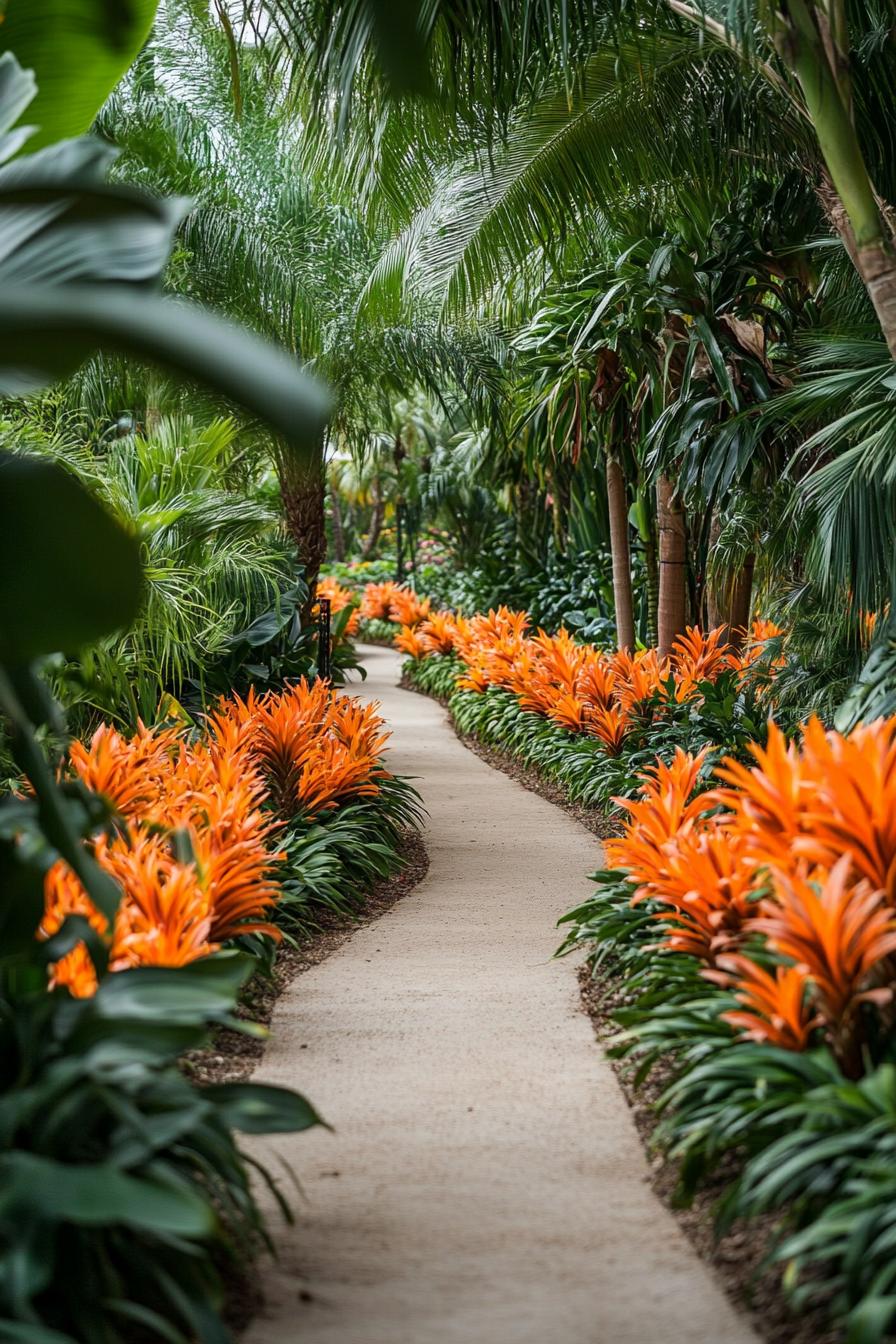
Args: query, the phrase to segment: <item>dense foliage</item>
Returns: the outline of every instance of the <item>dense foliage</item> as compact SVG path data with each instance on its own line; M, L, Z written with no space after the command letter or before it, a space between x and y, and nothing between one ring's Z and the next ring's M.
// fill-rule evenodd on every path
M786 672L782 630L757 621L741 651L726 645L719 632L687 632L664 661L654 650L607 654L560 634L528 633L526 616L503 608L470 618L413 607L413 594L390 598L396 646L410 656L404 673L414 687L447 700L458 729L516 758L562 786L569 799L619 816L593 897L563 917L568 930L562 952L584 947L620 1027L613 1049L638 1087L663 1064L656 1141L679 1166L683 1199L707 1182L725 1182L718 1229L773 1212L780 1222L768 1256L783 1267L794 1306L821 1307L845 1326L849 1340L883 1341L896 1321L888 1243L892 1194L886 1154L894 1143L892 1006L896 989L893 806L896 719L879 720L843 735L812 718L788 738L773 720L779 678ZM383 601L383 585L369 585L366 606Z
M417 818L415 795L384 768L379 717L331 689L354 664L353 636L399 642L412 684L447 701L461 730L525 760L583 804L622 819L593 899L569 916L569 941L626 994L619 1051L639 1080L663 1060L660 1139L681 1165L683 1188L726 1177L721 1223L774 1211L786 1229L774 1248L798 1305L823 1299L855 1344L882 1339L896 1322L892 1237L894 1117L893 711L896 706L894 423L896 315L895 37L888 7L831 0L651 4L540 0L384 5L373 0L29 0L0 2L0 754L0 1020L4 1078L0 1266L2 1332L19 1341L222 1340L220 1270L265 1236L233 1130L304 1128L318 1119L303 1098L269 1089L195 1089L176 1061L231 1016L246 976L269 969L278 938L303 936L321 908L354 909L371 879L394 870L400 829Z

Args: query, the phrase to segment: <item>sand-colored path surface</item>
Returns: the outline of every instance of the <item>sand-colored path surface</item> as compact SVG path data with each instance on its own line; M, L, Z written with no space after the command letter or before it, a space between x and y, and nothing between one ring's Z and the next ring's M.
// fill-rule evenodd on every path
M458 743L439 705L396 688L400 660L388 650L368 649L365 695L380 699L394 732L392 768L415 777L431 816L426 836L431 863L423 884L376 923L362 928L328 960L298 978L280 1001L258 1080L294 1085L308 1094L337 1131L274 1138L256 1147L272 1165L280 1153L298 1173L305 1195L295 1229L278 1228L279 1262L265 1272L267 1305L247 1335L248 1344L723 1344L746 1344L755 1338L646 1183L645 1159L624 1099L578 1004L574 963L552 961L558 914L588 890L587 873L599 865L595 839L568 816L492 769Z

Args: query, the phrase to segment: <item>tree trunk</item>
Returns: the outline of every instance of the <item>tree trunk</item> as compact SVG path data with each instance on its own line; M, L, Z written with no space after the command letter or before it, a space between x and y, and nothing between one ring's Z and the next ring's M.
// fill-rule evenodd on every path
M362 550L362 558L366 560L370 558L375 550L379 540L385 515L385 502L380 481L378 477L374 483L373 499L374 499L369 531Z
M301 609L302 625L310 623L312 608L315 602L318 577L327 549L325 518L325 477L322 453L316 461L300 464L291 461L284 464L280 473L281 496L287 530L296 547L308 593Z
M735 650L741 650L749 632L752 612L752 596L755 555L750 554L745 559L743 564L733 577L730 587L730 599L727 616L729 642Z
M635 642L627 492L622 466L616 459L608 455L606 459L606 476L610 532L614 600L617 640L620 649L634 650Z
M338 563L345 560L346 552L342 513L338 491L331 484L330 489L330 511L334 558Z
M659 581L659 568L656 541L652 533L649 537L643 540L645 564L647 579L647 619L646 642L649 646L656 646L658 637Z
M707 623L709 629L722 628L726 639L735 651L742 648L749 630L752 611L752 595L755 555L749 554L737 569L724 571L707 581ZM708 567L721 530L718 515L714 514L710 530Z
M849 74L849 44L845 5L838 0L822 25L815 6L794 7L789 15L791 31L781 30L777 44L786 44L785 56L797 76L841 216L839 221L831 218L842 237L847 223L851 240L845 243L869 294L892 358L896 359L896 260L892 232L871 180L855 125ZM836 20L836 33L831 26L831 19Z
M664 475L658 478L656 490L659 551L658 646L661 655L668 655L676 638L686 630L687 611L686 533L684 509L671 479Z

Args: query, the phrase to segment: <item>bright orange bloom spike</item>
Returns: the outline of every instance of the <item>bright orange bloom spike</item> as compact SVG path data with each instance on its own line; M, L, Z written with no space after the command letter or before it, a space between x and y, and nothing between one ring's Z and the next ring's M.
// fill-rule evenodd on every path
M611 706L606 708L599 707L590 710L588 719L589 731L604 743L608 755L615 756L620 754L630 727L630 717L626 710L620 706Z
M746 836L757 863L777 863L786 869L789 863L793 841L802 831L808 808L816 791L816 783L803 772L797 745L788 742L775 724L770 722L767 747L750 744L749 751L757 762L756 766L746 767L730 758L725 759L715 774L735 788L718 790L715 796L732 810L732 827Z
M408 625L402 625L399 632L394 636L394 645L400 651L415 659L420 659L426 656L431 650L421 634Z
M437 654L450 654L454 649L458 634L458 626L451 614L446 612L431 612L418 628L418 634L426 653Z
M754 870L744 859L743 849L723 827L710 819L705 830L684 829L666 844L664 871L650 893L670 909L657 913L656 918L672 928L664 944L670 950L686 953L710 964L714 964L720 953L731 951L738 943L745 926L755 912Z
M177 741L177 729L148 729L140 722L137 733L127 739L109 724L103 724L97 729L88 746L78 742L72 743L69 754L70 764L87 788L106 797L112 806L124 816L131 817L157 802L170 767L170 755Z
M746 1038L759 1042L766 1042L787 1050L802 1051L810 1044L813 1031L822 1024L819 1015L812 1016L808 1005L807 978L804 970L798 967L776 967L773 974L742 955L732 954L718 959L721 974L706 970L705 977L735 988L735 995L743 1009L722 1014L729 1025L743 1029Z
M857 874L866 878L874 888L883 889L891 905L896 905L896 717L859 726L846 736L825 729L814 717L805 727L802 754L802 775L813 782L807 793L802 828L804 833L795 840L794 851L814 863L830 867L843 852L851 853Z
M765 934L772 949L797 963L811 979L826 1021L837 1031L862 1001L889 1002L893 992L875 982L875 974L882 962L896 952L896 920L891 909L884 904L884 893L863 882L851 882L852 858L846 853L827 874L817 871L811 878L774 872L774 899L763 901L760 915L753 922L753 929Z
M390 607L393 594L397 587L395 583L388 581L381 583L370 583L365 586L359 611L360 618L366 620L388 620L390 616Z
M97 975L92 961L84 943L79 943L61 959L50 965L49 988L65 987L74 998L89 998L95 993L98 987Z
M413 590L396 586L393 590L389 605L388 617L393 623L415 627L429 614L431 604L428 598L421 599Z
M622 838L605 841L605 855L610 866L626 871L639 886L638 897L651 896L657 883L663 880L666 869L665 845L685 827L692 825L710 805L702 795L692 799L707 749L693 755L678 748L669 765L659 759L639 776L643 781L638 799L616 798L612 800L630 814Z

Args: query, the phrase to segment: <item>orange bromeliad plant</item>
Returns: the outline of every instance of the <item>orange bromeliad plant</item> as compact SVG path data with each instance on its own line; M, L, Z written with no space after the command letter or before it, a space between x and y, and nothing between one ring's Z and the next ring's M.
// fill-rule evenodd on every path
M719 629L705 635L693 627L677 641L670 658L661 658L655 649L607 653L580 643L565 629L551 635L542 630L530 635L528 614L501 607L463 619L448 612L431 612L418 622L406 620L395 640L396 647L417 661L434 655L456 654L465 666L456 687L479 694L494 686L514 693L522 709L544 716L569 732L587 734L603 742L609 755L619 755L632 731L649 725L658 703L700 700L705 682L713 682L723 673L741 667ZM394 612L396 594L390 585L369 585L365 600L371 612Z
M372 707L363 709L348 697L332 695L325 682L308 683L304 678L280 692L270 691L257 698L251 690L244 702L238 695L220 703L215 722L228 719L240 727L252 760L258 765L278 810L287 818L301 813L309 817L334 808L342 798L373 795L378 792L378 780L386 776L378 758L385 741L381 720Z
M222 701L203 738L190 741L182 729L142 727L129 739L107 725L97 730L89 745L75 744L70 753L71 767L87 787L103 796L125 826L92 842L96 860L118 883L123 894L112 926L92 903L71 869L60 859L47 874L42 937L51 937L69 914L81 914L107 943L111 971L139 965L178 966L213 952L226 940L252 932L279 939L279 930L265 917L280 896L274 870L283 855L271 851L280 822L265 805L273 800L284 815L314 819L348 799L375 796L387 774L380 759L388 736L374 707L304 680L281 691ZM51 967L51 981L80 996L94 993L97 976L85 945L79 944ZM171 836L175 831L184 839L176 858Z
M727 986L736 986L735 996L741 1005L740 1009L722 1015L731 1026L741 1029L746 1038L759 1042L767 1042L784 1049L800 1051L809 1047L815 1029L821 1025L820 1015L812 1016L807 1000L805 971L800 967L779 965L771 972L743 955L731 954L718 957L719 972L705 971L705 976Z
M709 978L732 989L743 1008L725 1017L752 1037L793 1049L804 1049L819 1027L848 1075L860 1074L866 1027L863 1006L889 1011L896 986L896 827L896 718L861 726L844 736L812 720L803 728L802 742L788 742L772 723L767 746L752 745L753 766L727 759L716 771L724 786L692 797L700 761L679 751L670 767L659 763L644 775L640 798L617 800L630 814L623 836L606 844L608 858L636 887L634 901L650 897L662 906L656 916L667 931L661 946L699 958ZM750 953L758 942L780 963L770 970Z
M621 798L613 800L629 814L622 838L608 840L604 847L610 866L623 869L637 886L637 898L658 895L666 870L665 846L685 829L692 829L708 807L704 797L692 798L707 753L706 749L696 754L686 753L677 747L671 764L659 760L643 772L640 797L634 800Z

